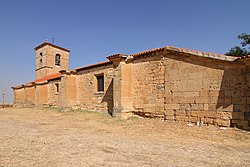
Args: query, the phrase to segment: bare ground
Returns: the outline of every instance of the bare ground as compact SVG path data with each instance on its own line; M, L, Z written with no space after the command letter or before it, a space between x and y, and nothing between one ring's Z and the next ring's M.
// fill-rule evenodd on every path
M224 129L213 126L198 127L180 123L165 122L158 120L134 118L127 120L120 120L117 118L112 118L105 114L97 113L75 111L73 112L60 112L55 109L10 109L0 109L0 167L4 166L78 166L155 166L153 167L162 166L250 166L250 132L230 128Z

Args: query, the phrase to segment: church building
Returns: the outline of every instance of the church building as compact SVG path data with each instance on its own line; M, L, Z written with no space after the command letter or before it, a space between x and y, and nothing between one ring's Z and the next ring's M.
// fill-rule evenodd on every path
M68 67L70 50L45 41L45 42L35 47L36 55L36 80L16 87L12 87L14 94L14 107L56 107L66 111L73 109L81 109L90 111L107 112L114 116L118 116L127 117L134 114L150 118L157 118L168 121L188 122L210 124L227 127L231 126L240 128L250 130L250 56L240 57L235 57L212 53L167 46L129 55L121 54L116 54L108 56L106 61L69 70Z

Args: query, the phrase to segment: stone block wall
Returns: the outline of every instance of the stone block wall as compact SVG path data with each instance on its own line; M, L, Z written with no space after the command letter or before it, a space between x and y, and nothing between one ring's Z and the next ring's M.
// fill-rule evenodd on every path
M222 95L220 89L222 83L222 79L224 72L225 65L211 60L211 62L200 59L195 59L191 57L187 57L183 56L176 60L177 56L173 55L168 55L164 57L165 67L165 110L166 120L182 121L187 122L195 122L201 121L206 124L214 124L224 126L230 126L230 119L232 114L232 110L228 109L224 109L218 105L223 104L224 106L224 101L222 101Z
M250 73L249 66L244 67L246 68L237 69L239 70L234 69L230 69L225 71L225 76L223 77L224 83L222 87L221 91L224 91L225 95L227 101L231 100L232 106L234 111L232 115L231 125L242 129L250 130L250 100L249 102L250 94ZM236 75L239 77L231 77L234 76Z
M156 54L158 55L153 55L142 59L134 60L133 63L133 71L132 69L133 77L132 81L133 83L133 105L135 109L135 113L142 116L149 117L157 117L164 118L165 111L164 108L164 94L165 90L164 79L164 74L165 68L164 64L162 57L164 56Z
M236 126L247 130L249 126L249 95L246 93L250 90L246 80L247 76L245 66L237 64L196 57L185 55L176 55L173 53L162 51L163 52L153 53L143 58L133 60L133 104L137 114L147 117L156 117L171 121L190 122L202 122L205 124L212 124L222 126Z
M107 111L111 113L113 109L113 70L112 65L107 65L109 66L103 66L85 70L78 72L76 76L76 91L75 89L77 99L75 105L79 108L86 110L95 111ZM97 76L98 76L103 74L104 78L104 91L102 92L98 92L97 89Z

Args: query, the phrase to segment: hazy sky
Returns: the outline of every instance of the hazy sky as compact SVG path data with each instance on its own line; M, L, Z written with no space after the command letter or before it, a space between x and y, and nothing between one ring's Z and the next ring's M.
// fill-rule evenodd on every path
M218 53L226 53L231 47L240 43L236 36L243 32L250 33L250 16L249 12L250 0L41 0L0 0L0 7L0 100L0 104L2 100L2 93L6 93L6 98L8 102L12 102L12 91L10 87L19 85L35 80L35 54L34 47L42 43L47 39L51 42L53 37L56 39L54 44L71 49L70 61L69 65L70 69L106 60L106 57L112 54L121 53L130 54L154 48L168 45Z

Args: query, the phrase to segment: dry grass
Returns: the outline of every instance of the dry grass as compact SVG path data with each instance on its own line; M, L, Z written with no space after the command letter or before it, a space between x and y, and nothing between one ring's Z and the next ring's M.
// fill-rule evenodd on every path
M55 109L46 109L42 110L34 109L0 109L0 166L95 166L197 166L249 166L250 162L250 133L245 131L234 129L222 129L212 126L203 127L189 126L185 124L165 122L158 120L134 118L127 120L120 120L117 118L111 118L108 114L88 112L79 110L72 112L60 112Z

